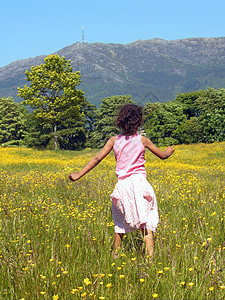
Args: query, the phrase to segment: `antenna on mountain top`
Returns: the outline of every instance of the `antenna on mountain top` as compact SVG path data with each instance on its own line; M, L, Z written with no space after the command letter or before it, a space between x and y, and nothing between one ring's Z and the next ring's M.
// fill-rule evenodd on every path
M82 43L85 43L84 31L84 27L82 25Z

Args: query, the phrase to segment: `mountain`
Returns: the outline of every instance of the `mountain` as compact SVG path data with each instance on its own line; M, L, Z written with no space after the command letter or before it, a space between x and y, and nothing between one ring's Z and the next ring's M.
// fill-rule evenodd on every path
M160 39L140 40L125 45L121 44L83 43L76 43L57 51L59 55L71 60L71 64L74 71L80 71L82 76L82 83L80 87L83 90L88 101L98 106L103 98L113 95L121 95L130 94L134 100L141 104L146 102L165 101L173 100L180 91L182 93L211 87L218 88L225 88L225 37L218 38L193 38L169 41ZM0 97L7 96L11 96L16 100L17 87L23 87L25 83L25 71L30 69L31 65L35 66L44 62L44 56L43 56L16 61L4 67L0 68ZM17 101L22 100L17 97Z

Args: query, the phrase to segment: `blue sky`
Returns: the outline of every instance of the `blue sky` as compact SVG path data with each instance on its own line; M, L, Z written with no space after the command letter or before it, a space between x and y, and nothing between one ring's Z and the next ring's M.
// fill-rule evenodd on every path
M225 36L225 0L117 0L34 0L0 0L0 67L17 60L33 57L40 55L48 55L76 42L82 42L82 26L84 26L85 40L88 43L98 42L103 43L117 43L126 44L141 39L145 40L155 38L160 38L168 40L172 40L196 37L220 37Z

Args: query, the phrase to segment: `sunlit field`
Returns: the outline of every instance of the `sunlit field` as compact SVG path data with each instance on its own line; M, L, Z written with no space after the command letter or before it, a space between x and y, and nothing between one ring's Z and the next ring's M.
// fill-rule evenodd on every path
M225 172L225 143L216 143L208 145L203 144L175 146L175 154L167 160L162 161L150 153L146 153L148 179L154 188L157 196L160 218L160 225L155 236L155 255L150 263L144 253L141 233L137 231L125 236L117 260L112 257L114 230L111 213L110 195L116 183L114 155L110 154L103 162L79 181L75 182L68 181L68 174L83 167L96 152L92 149L79 152L47 151L40 151L23 148L0 148L0 185L1 189L0 212L0 299L142 299L225 299L225 232L224 228L225 210L224 204L225 196L224 184Z

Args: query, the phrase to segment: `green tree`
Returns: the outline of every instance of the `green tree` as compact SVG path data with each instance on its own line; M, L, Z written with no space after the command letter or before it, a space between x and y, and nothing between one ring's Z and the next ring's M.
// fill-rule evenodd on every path
M116 127L115 122L119 107L125 104L131 103L135 104L132 100L130 95L118 95L116 96L108 97L103 99L101 104L100 105L100 109L99 107L96 111L96 121L94 125L95 129L94 130L90 136L92 145L92 147L99 148L103 147L106 142L111 136L116 135L120 133L120 130Z
M69 118L65 119L59 126L58 131L58 140L60 147L60 148L68 150L77 150L83 148L87 145L89 146L89 143L87 143L88 138L90 134L93 130L93 124L95 119L95 115L94 111L96 108L95 106L91 104L85 99L81 107L82 116L81 117L77 119Z
M200 112L199 112L197 100L198 98L203 96L205 92L206 91L201 90L200 91L185 93L184 94L180 93L177 95L175 101L180 103L182 105L184 114L186 115L187 119L189 119L193 117L198 117Z
M26 125L26 119L25 115L27 114L27 110L19 104L14 101L13 98L9 97L8 98L4 97L0 99L0 144L9 145L17 145L21 144L21 143L27 134Z
M30 71L26 71L25 73L27 77L26 80L30 82L29 86L26 85L22 88L18 88L18 96L24 99L23 104L28 105L34 109L33 113L38 123L43 125L51 123L54 134L54 147L57 148L57 130L62 121L69 118L73 118L75 120L82 116L81 107L84 101L83 91L77 89L81 81L81 76L79 72L73 72L70 62L63 57L61 59L58 54L49 56L44 59L45 63L37 66L36 67L32 66Z
M154 111L160 108L163 104L158 102L150 103L152 102L147 102L145 105L144 109L143 110L144 119L145 121L150 118L151 118L154 113Z
M212 88L210 88L205 91L204 95L203 95L196 100L200 114L199 117L199 121L201 122L203 130L203 142L224 141L225 139L225 89L216 90Z
M150 104L148 104L148 112L145 123L144 127L146 134L152 141L154 143L158 145L175 144L180 143L176 136L176 131L179 125L187 120L186 116L183 112L183 106L179 103L175 101L170 101L172 102L167 102L163 104L152 104L152 109L150 109Z
M188 119L178 126L176 130L174 131L174 135L179 142L179 144L189 144L201 142L203 139L203 127L198 117L190 117L192 118Z

